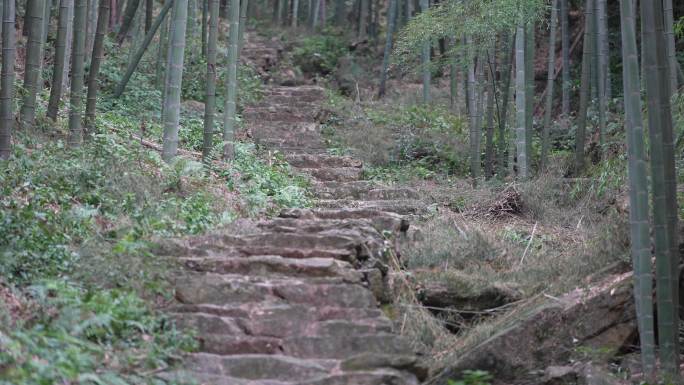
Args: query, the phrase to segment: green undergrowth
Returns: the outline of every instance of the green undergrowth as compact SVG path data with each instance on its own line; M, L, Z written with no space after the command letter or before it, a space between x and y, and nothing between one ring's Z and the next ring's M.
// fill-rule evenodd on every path
M126 54L109 55L102 71L102 95L98 102L97 128L78 149L68 148L65 143L68 110L64 105L56 123L43 119L48 93L42 92L38 102L38 123L35 131L17 133L11 159L0 163L0 385L87 384L106 385L162 384L156 374L175 363L182 353L196 347L190 331L181 332L158 310L174 297L168 282L176 262L153 254L156 244L165 238L189 236L216 229L238 218L270 216L284 208L310 206L309 181L293 173L281 154L266 153L242 138L237 142L235 160L228 164L215 159L206 166L192 153L201 150L203 103L183 102L179 146L183 152L172 164L165 164L154 147L160 145L162 127L159 123L161 96L154 83L154 57L146 57L121 98L113 99L113 88L122 73ZM198 54L189 52L186 61L183 97L202 100L205 64ZM259 99L261 84L253 69L241 67L241 104ZM216 130L220 132L220 112L216 120ZM214 154L220 153L221 143L216 143ZM119 49L108 43L108 52Z
M409 105L410 106L371 103L357 104L347 99L331 94L328 99L327 107L328 113L323 129L331 151L335 153L350 153L361 158L366 162L366 178L390 182L404 182L414 179L428 179L463 176L467 174L467 127L461 119L445 108L437 106Z

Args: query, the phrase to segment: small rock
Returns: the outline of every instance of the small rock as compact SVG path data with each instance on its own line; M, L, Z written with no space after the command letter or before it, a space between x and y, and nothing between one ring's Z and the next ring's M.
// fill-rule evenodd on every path
M578 375L576 368L569 366L550 366L544 371L543 384L546 385L561 385L576 382Z

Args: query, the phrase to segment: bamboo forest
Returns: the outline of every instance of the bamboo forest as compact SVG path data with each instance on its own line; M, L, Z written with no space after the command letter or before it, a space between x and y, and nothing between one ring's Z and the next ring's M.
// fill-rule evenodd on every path
M684 0L0 0L0 385L684 385Z

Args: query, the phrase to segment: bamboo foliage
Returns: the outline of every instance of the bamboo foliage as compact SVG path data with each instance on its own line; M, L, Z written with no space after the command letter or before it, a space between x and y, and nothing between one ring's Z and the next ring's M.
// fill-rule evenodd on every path
M0 159L8 159L11 153L11 136L13 128L14 118L13 108L14 88L14 80L15 76L14 69L16 50L15 44L16 40L15 31L15 0L3 0L2 37L2 67L0 77Z
M172 22L173 30L169 37L168 59L166 69L166 77L164 105L162 120L164 125L162 158L168 163L176 156L178 145L178 137L181 102L181 91L184 61L188 4L188 0L175 0L173 3L173 17Z

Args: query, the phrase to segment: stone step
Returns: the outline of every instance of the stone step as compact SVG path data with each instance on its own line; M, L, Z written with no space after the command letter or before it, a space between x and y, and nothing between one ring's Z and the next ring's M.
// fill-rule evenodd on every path
M240 274L252 276L281 275L295 277L341 277L350 281L360 281L360 273L356 272L349 263L330 258L313 258L303 259L289 258L273 255L265 255L261 256L254 256L233 258L213 257L192 257L182 258L181 262L189 269L199 272L209 272L221 274Z
M259 319L273 324L273 329L278 331L270 334L258 332L262 335L277 336L285 336L283 329L290 329L304 328L309 323L329 321L357 319L377 319L385 317L380 309L372 307L362 308L327 306L312 307L305 304L295 304L258 302L250 303L232 303L220 305L212 304L185 304L179 303L168 307L168 312L175 314L186 314L197 313L215 316L250 320L247 324L251 326L250 333L257 334L254 330L256 323L251 320ZM294 320L290 326L288 320ZM280 325L287 325L287 328Z
M247 380L266 380L291 381L296 383L320 378L326 376L334 367L335 361L303 359L281 355L250 354L227 356L204 353L189 354L185 360L184 365L186 369L195 372Z
M354 158L347 156L321 155L299 154L287 154L285 160L294 167L310 169L317 168L362 168L362 162Z
M361 200L337 199L326 200L324 199L316 202L319 207L326 209L338 209L347 208L368 209L395 213L401 215L425 215L429 213L426 205L422 201L409 199L401 200L371 200L367 201Z
M320 181L339 181L341 182L356 181L361 179L363 172L362 168L350 167L341 167L337 168L294 168L301 173L307 174Z
M325 199L343 199L366 200L387 200L410 199L420 199L420 194L414 189L402 187L382 187L372 183L356 184L358 182L343 182L330 185L316 183L313 187L314 193L318 198Z
M243 118L249 120L258 120L285 123L291 123L308 122L312 120L312 117L307 113L284 111L275 111L265 109L261 110L247 110L243 112Z
M415 377L399 371L391 370L377 370L373 371L363 372L341 373L333 374L319 379L298 383L301 385L418 385L419 383Z
M349 219L364 219L369 220L378 231L390 231L396 233L408 231L409 223L402 216L395 213L375 209L363 208L343 208L341 209L286 209L281 211L280 217L285 218L316 219L336 219L340 220Z
M346 282L337 278L300 279L294 278L284 279L205 273L203 274L185 274L177 278L176 287L176 298L180 303L189 304L214 304L219 305L240 302L261 302L303 304L314 306L349 307L374 307L377 303L371 291L359 284Z
M394 334L384 333L374 333L372 334L332 336L317 337L309 336L287 338L282 341L282 346L284 354L295 357L302 358L312 358L339 359L365 353L403 354L411 350L411 346L407 340Z
M179 384L212 385L295 385L291 382L287 382L274 380L249 380L207 373L188 370L177 370L170 372L163 372L157 376L166 383Z
M323 139L294 138L290 139L263 139L259 140L258 144L271 149L276 149L284 153L289 153L293 152L300 153L318 154L327 152L327 148Z

